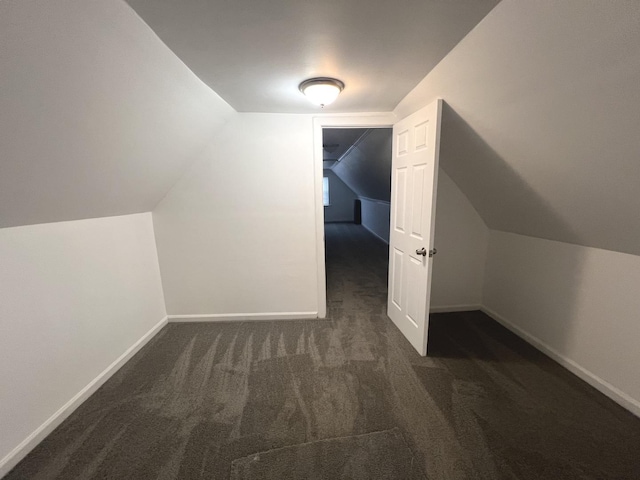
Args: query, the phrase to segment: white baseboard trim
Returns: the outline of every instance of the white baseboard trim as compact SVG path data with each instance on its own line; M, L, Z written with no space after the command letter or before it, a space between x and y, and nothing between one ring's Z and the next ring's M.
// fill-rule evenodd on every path
M361 223L361 227L362 226L369 232L383 242L388 245L389 245L389 241L385 239L368 227L363 223Z
M431 306L429 310L430 313L442 313L459 312L481 310L481 304L470 304L464 305L465 304L461 305L437 306Z
M0 479L4 476L14 467L36 446L57 427L116 372L160 331L167 323L167 316L155 325L102 372L64 405L0 461Z
M555 361L617 403L634 414L640 417L640 402L614 386L599 377L572 360L557 351L542 341L511 322L496 312L483 305L480 309L486 314L536 348L544 353Z
M289 320L312 319L318 318L318 312L278 312L274 313L252 313L216 314L198 314L176 315L169 315L167 320L171 323L192 322L208 322L243 321L278 320Z

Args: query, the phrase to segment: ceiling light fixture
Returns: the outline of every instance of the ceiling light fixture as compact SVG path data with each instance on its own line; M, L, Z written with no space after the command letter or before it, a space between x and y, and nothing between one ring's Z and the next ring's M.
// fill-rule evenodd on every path
M336 79L324 77L319 77L303 81L299 86L299 90L313 103L323 108L333 102L344 88L345 84L341 81Z

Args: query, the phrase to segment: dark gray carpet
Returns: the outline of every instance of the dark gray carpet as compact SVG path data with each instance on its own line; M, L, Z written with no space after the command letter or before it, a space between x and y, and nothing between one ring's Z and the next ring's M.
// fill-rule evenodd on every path
M170 324L12 471L7 479L228 479L241 480L398 478L468 479L640 479L640 419L633 416L479 312L433 315L430 333L430 358L419 357L385 315L387 247L356 225L338 224L326 227L330 320L186 324Z
M378 479L419 480L424 479L410 451L398 429L319 441L277 449L244 457L233 462L231 480L249 480L268 479L291 480L303 479L316 480L333 480L337 479L360 480Z

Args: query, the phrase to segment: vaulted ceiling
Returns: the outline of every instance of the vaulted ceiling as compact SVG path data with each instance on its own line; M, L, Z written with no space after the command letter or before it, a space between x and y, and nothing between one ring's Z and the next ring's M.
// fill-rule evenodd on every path
M441 163L491 228L640 255L640 134L640 3L635 1L587 2L580 0L537 2L522 0L484 1L405 0L401 2L317 0L309 1L129 0L142 19L124 1L44 0L1 0L0 5L0 227L151 211L225 122L239 111L317 112L296 89L300 80L313 75L336 75L348 86L329 112L392 110L401 118L440 96L446 103L443 116Z
M441 165L469 198L489 227L510 232L640 255L640 1L585 2L578 0L548 2L504 0L401 102L395 111L400 118L437 97L445 98L441 145Z
M300 82L310 77L335 76L345 82L346 88L337 101L325 110L346 112L390 111L500 0L302 0L127 0L136 11L192 71L238 111L298 113L316 113L317 109L306 101L297 88Z
M184 65L133 12L128 5L120 1L51 0L2 0L0 4L0 227L107 216L150 211L175 183L222 123L233 113L233 109L191 72Z

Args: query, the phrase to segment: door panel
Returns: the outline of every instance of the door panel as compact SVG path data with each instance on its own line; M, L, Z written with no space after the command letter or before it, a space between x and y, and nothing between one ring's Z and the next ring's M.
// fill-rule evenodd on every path
M430 122L427 121L415 126L416 150L419 150L427 147L428 135L428 126Z
M392 197L395 211L395 219L394 228L400 232L404 232L405 228L406 187L406 177L407 171L406 167L397 168L395 180L395 193Z
M390 241L388 315L405 336L421 355L427 354L428 324L432 263L432 259L420 252L429 252L433 247L435 212L435 200L439 151L440 124L442 101L438 99L428 106L400 121L394 126L392 168L392 198Z
M409 142L409 130L405 130L397 134L397 153L398 157L408 154Z
M421 306L423 303L421 284L419 278L422 273L423 266L422 261L410 256L408 264L407 287L408 287L406 307L406 317L410 320L414 327L418 328L421 321L421 314L422 316Z
M390 275L391 281L389 287L391 293L391 301L396 308L401 309L402 301L402 277L403 255L401 251L394 249L392 259L390 266L391 276Z
M411 236L419 240L423 240L424 199L426 187L425 185L427 164L423 164L421 165L415 165L412 170L413 172L413 196L412 201Z

